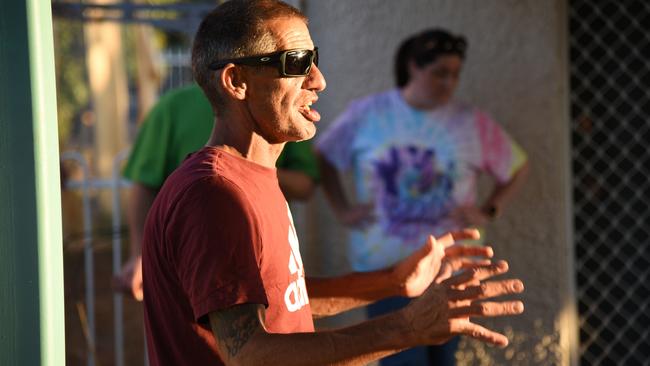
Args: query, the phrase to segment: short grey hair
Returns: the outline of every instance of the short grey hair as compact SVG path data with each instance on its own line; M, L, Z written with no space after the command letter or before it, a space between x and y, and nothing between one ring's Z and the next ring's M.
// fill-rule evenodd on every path
M281 17L298 18L307 23L307 17L297 9L281 1L275 0L230 0L220 5L212 11L203 19L195 36L192 51L192 69L194 78L208 98L216 114L218 110L224 106L224 100L216 83L212 80L211 76L215 71L210 69L209 65L215 61L248 56L270 52L276 50L276 40L263 23Z

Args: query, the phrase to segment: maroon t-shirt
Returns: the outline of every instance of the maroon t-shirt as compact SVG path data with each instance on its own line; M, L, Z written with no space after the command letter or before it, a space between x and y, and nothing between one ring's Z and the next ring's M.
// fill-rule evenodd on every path
M145 323L150 365L219 365L223 363L219 358L214 337L209 325L208 313L240 304L266 304L266 328L271 333L313 332L314 327L304 280L304 272L295 231L287 203L279 188L275 169L265 167L227 153L217 148L204 148L191 156L166 180L151 209L146 221L143 244L143 270Z

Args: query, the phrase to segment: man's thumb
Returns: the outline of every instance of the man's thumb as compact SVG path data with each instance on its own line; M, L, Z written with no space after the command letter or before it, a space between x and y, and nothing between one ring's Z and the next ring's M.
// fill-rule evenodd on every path
M434 251L436 250L439 245L437 241L433 235L429 235L425 244L421 249L423 256L426 256L430 254Z

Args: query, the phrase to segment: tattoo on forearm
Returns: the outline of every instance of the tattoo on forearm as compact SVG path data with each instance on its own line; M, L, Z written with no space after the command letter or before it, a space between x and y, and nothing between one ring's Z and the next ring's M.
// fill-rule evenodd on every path
M212 322L213 330L217 336L217 340L227 351L229 357L235 357L260 326L260 318L259 320L257 305L240 305L219 313Z

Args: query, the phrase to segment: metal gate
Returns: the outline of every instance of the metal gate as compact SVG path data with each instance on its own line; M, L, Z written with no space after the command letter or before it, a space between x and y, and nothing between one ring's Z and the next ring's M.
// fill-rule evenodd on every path
M123 365L134 362L125 359L125 337L123 295L116 291L112 296L112 329L101 328L97 323L96 308L99 303L96 281L108 282L109 278L98 278L97 269L100 264L95 258L100 236L107 236L96 232L95 198L98 192L109 192L111 199L111 230L110 235L112 258L111 268L114 275L121 270L121 262L125 221L121 215L122 210L120 196L121 190L128 187L129 183L121 178L122 166L128 153L124 150L114 158L111 178L102 179L92 176L88 158L77 151L67 151L61 154L61 160L68 166L75 166L81 173L77 178L66 181L65 189L80 191L82 230L80 234L83 250L83 303L78 303L79 312L82 319L86 351L86 365L93 366L100 363L97 357L98 339L105 339L107 334L113 333L113 357L115 365ZM158 28L174 32L189 41L203 16L215 6L211 3L150 5L126 2L101 5L78 2L66 2L53 0L52 8L55 19L64 19L82 22L109 22L150 24ZM192 81L189 51L185 48L172 48L164 51L162 55L166 69L165 78L160 88L160 93L178 87L186 85ZM135 110L131 109L129 125L135 126ZM132 95L130 104L134 105L136 101ZM146 354L143 364L147 365ZM83 53L84 49L76 51Z
M78 303L80 317L84 323L85 353L86 365L93 366L100 363L97 357L98 339L105 338L110 329L101 328L97 323L96 305L100 304L97 299L98 292L96 286L97 268L100 263L94 258L97 248L99 239L95 229L94 198L99 191L110 192L111 202L110 212L111 232L111 270L114 275L120 272L125 221L121 215L122 210L120 198L121 190L129 187L130 183L121 178L122 166L127 156L127 151L123 151L114 157L111 178L102 179L92 176L88 158L77 151L67 151L61 154L61 159L68 165L75 165L81 173L76 179L68 180L65 189L80 191L81 218L82 226L80 235L83 254L83 304ZM162 56L166 68L165 77L160 87L160 95L171 89L187 85L192 82L189 47L190 41L202 18L219 3L226 0L187 3L179 1L174 3L155 5L127 1L108 4L95 4L82 1L74 1L52 0L52 11L55 19L64 19L82 22L111 22L148 24L160 29L173 32L187 42L180 42L186 46L169 48L163 51ZM115 292L112 296L112 325L114 353L114 364L120 366L128 363L125 357L125 318L122 293ZM129 115L130 125L135 126L135 109ZM286 1L295 6L301 6L298 0ZM131 96L130 106L136 104L135 96ZM89 140L82 131L79 135L85 135L79 140ZM78 49L77 52L83 53L86 49ZM144 365L148 364L145 353Z
M575 0L570 2L570 41L573 184L578 296L580 319L580 356L582 365L650 365L650 312L648 307L650 300L649 280L650 266L650 152L647 147L650 139L650 3L644 0L612 1Z

